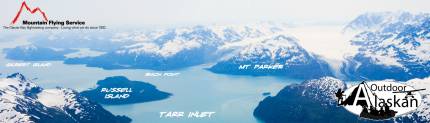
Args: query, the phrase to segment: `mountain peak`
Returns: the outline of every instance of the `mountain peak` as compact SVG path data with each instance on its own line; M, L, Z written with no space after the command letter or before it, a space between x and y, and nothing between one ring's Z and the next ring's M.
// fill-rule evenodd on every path
M333 101L331 101L336 99L333 93L337 91L339 89L345 90L347 88L345 83L342 81L338 79L332 77L326 76L327 77L322 77L318 79L314 79L306 81L304 81L301 85L305 87L304 92L307 92L307 94L315 94L315 98L321 99L331 103L333 103Z
M401 25L409 24L413 24L419 22L424 18L429 16L429 14L425 13L416 13L418 14L408 12L406 11L397 11L395 12L369 12L362 14L358 16L347 25L343 30L345 32L360 32L364 30L369 31L377 30L381 30L381 27L394 24L403 24Z
M10 75L6 77L10 79L17 79L22 82L22 81L26 81L26 78L23 74L19 73L15 73Z
M91 102L86 98L79 95L76 91L69 89L56 88L56 89L45 89L38 87L35 83L31 83L25 79L24 75L20 73L15 73L6 77L5 79L0 79L0 122L115 122L120 123L125 122L127 123L132 121L128 117L122 116L116 116L105 110L98 104Z
M383 16L384 19L370 29L364 29L364 31L358 34L351 40L351 44L358 47L358 52L353 56L347 58L346 65L342 69L348 78L357 79L365 78L375 80L392 79L405 81L414 78L423 78L428 76L430 72L429 66L430 64L430 52L428 47L430 47L429 38L429 28L430 17L428 13L423 13L415 14L404 12L399 12L397 13L391 13L390 15ZM365 65L359 65L361 64L367 64Z

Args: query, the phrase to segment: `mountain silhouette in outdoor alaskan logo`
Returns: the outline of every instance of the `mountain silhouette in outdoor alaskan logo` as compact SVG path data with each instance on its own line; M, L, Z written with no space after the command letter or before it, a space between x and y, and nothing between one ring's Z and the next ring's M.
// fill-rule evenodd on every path
M36 13L36 12L40 13L43 17L44 21L48 21L48 19L45 13L46 12L44 12L38 7L37 7L33 9L32 9L27 5L25 1L23 1L20 8L18 12L12 21L12 24L15 24L18 20L21 14L23 9L27 10L28 11L32 14Z

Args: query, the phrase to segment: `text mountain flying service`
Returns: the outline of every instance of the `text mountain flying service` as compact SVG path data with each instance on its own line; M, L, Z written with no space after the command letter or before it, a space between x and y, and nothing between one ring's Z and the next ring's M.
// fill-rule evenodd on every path
M68 21L70 20L64 21L51 21L53 20L45 21L29 21L25 20L21 22L23 23L21 24L26 25L50 25L57 26L72 25L85 25L85 22L83 21Z

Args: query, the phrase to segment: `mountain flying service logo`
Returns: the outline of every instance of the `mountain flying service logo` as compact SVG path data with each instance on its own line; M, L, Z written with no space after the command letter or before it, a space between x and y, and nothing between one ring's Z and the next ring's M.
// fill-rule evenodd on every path
M26 2L27 1L23 1L18 11L9 26L4 26L5 29L25 29L29 30L38 29L69 29L67 30L74 29L105 29L105 26L86 26L85 27L86 23L85 21L75 20L49 20L46 14L41 8L37 7L33 8L29 6ZM42 20L29 20L23 19L22 21L22 25L15 26L18 22L23 12L28 12L33 15L40 15L44 19Z
M340 88L335 94L338 99L338 105L343 107L354 114L358 115L359 117L368 119L377 120L383 120L388 119L405 114L409 113L416 109L421 104L422 98L418 92L426 89L415 89L409 86L391 81L368 82L364 82L364 81L344 91L343 92Z
M37 7L33 9L32 9L27 5L25 1L23 1L19 10L16 15L13 19L11 24L15 24L18 20L21 14L24 9L31 13L31 14L35 14L37 12L41 14L45 22L49 21L48 20L48 19L44 11L43 11L38 7Z

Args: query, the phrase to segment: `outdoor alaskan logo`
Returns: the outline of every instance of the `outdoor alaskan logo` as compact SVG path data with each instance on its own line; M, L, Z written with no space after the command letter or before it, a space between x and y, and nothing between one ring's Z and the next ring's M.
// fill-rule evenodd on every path
M352 113L357 115L362 118L370 119L375 120L383 120L406 114L416 110L421 103L422 98L418 91L426 90L424 89L415 89L409 86L400 83L392 82L365 82L363 81L357 85L353 86L348 89L344 90L339 89L335 94L338 99L338 105L343 107Z

